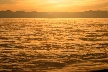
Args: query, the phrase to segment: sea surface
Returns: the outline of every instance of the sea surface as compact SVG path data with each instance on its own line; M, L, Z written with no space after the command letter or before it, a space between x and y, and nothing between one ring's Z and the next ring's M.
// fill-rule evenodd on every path
M108 68L108 18L0 18L0 72L88 72L93 70L106 69Z

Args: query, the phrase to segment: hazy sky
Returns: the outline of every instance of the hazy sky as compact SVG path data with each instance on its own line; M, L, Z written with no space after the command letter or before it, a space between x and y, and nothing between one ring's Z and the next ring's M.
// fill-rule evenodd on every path
M59 11L66 12L68 11L73 12L79 11L94 10L107 10L108 12L108 0L0 0L0 10L10 10L14 11L18 10L31 11L38 11L38 12L42 11L46 12L45 11L51 12L50 11L56 12L57 10L57 12Z

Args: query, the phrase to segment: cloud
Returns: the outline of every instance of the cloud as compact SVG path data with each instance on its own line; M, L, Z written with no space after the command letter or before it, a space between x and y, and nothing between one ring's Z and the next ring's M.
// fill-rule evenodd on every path
M0 0L0 4L13 4L22 2L26 1L25 2L29 0Z
M29 11L33 10L42 11L51 11L51 10L55 11L59 10L57 11L78 11L91 10L89 9L94 10L99 10L97 9L102 10L108 10L107 7L108 9L108 0L0 0L0 10L4 10L9 9L16 11L17 10L25 10Z
M16 2L12 0L0 0L0 4L11 4Z

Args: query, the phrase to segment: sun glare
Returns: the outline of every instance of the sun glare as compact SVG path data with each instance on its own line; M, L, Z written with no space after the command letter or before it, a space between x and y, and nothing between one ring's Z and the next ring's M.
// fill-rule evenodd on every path
M64 1L65 0L49 0L50 3L60 3Z

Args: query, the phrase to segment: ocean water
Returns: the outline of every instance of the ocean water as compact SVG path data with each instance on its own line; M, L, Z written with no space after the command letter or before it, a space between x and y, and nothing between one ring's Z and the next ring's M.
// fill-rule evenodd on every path
M106 69L108 68L108 18L0 18L0 71L5 72L88 72L93 70Z

